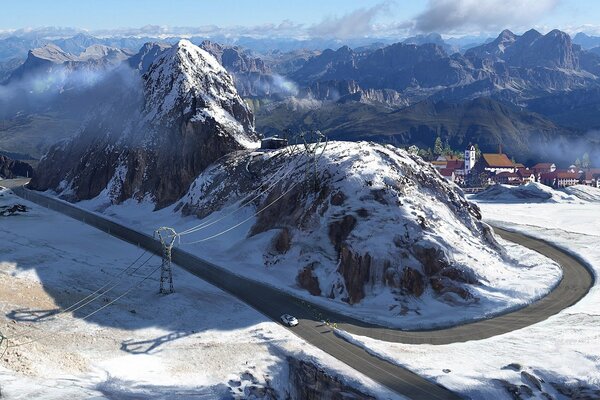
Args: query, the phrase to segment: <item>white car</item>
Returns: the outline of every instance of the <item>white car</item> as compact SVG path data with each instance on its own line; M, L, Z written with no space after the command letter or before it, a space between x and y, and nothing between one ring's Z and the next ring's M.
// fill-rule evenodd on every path
M280 318L283 324L284 324L291 327L298 325L299 322L298 321L295 317L288 314L283 314Z

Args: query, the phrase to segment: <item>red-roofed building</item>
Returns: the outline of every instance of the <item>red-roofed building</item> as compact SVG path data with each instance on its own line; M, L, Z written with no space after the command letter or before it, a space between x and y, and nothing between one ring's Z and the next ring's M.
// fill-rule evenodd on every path
M555 170L554 172L544 173L540 174L540 182L548 186L556 188L562 188L571 186L576 185L580 183L581 174L574 172L567 171L561 170Z
M553 163L538 163L531 168L536 175L537 176L538 176L544 173L548 173L555 172L557 168L555 164Z
M455 171L455 170L447 168L442 168L444 169L439 170L440 174L446 179L451 182L454 182L456 178Z
M481 157L477 162L475 169L481 170L493 173L495 174L503 172L509 172L514 173L516 169L514 163L508 158L506 154L498 154L484 153Z
M524 168L519 168L516 173L520 176L522 183L525 184L536 181L536 176L533 170L528 169Z
M522 180L521 176L517 173L513 172L501 172L496 174L491 178L495 183L499 184L518 185L522 184Z

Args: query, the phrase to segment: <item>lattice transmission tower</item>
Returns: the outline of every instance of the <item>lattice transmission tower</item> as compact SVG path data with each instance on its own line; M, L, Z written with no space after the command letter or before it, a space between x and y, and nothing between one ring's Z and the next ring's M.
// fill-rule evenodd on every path
M178 236L175 230L169 227L160 227L155 232L155 237L158 237L162 246L162 259L160 281L160 287L159 294L170 294L174 292L173 283L171 254L175 241Z

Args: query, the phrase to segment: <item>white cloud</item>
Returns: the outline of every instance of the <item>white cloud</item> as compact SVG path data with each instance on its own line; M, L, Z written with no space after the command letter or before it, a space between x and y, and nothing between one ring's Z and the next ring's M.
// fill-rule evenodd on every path
M353 11L342 16L331 16L324 19L319 23L314 25L309 28L309 33L313 36L340 38L354 38L366 36L375 32L374 20L382 13L389 10L389 2L384 2L369 8L361 8Z
M508 27L514 29L526 28L538 21L541 17L554 10L558 4L560 0L430 0L425 10L414 19L414 27L416 31L425 32L459 33L476 30L489 32L501 30Z

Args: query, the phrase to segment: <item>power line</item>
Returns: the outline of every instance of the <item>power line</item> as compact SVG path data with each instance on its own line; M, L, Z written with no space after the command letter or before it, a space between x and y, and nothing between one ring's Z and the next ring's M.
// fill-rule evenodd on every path
M195 232L200 229L194 230L189 230L182 233L178 234L180 244L186 245L199 243L213 239L226 233L238 227L266 210L294 189L299 182L296 182L290 186L287 190L270 203L249 217L234 225L222 231L208 237L190 242L181 242L181 235ZM312 155L313 160L315 183L315 188L318 189L317 174L317 163L324 152L328 142L327 137L319 131L314 132L318 138L316 144L310 145L306 140L304 134L300 134L305 144L306 155ZM269 190L273 187L286 176L291 173L294 169L290 167L290 170L274 184L270 186ZM317 156L318 149L323 140L325 141L323 148Z
M55 315L55 320L60 315L70 312L75 312L103 296L119 285L120 281L119 278L130 268L141 259L142 256L148 252L144 251L132 264L100 288L96 290L96 291L75 303ZM144 262L127 275L131 276L145 265L154 255L150 255ZM5 339L13 339L25 336L35 330L31 328L27 331L23 332ZM108 287L105 291L104 289Z
M213 225L218 222L230 216L246 207L247 205L252 203L261 196L265 193L269 191L288 175L293 171L291 169L265 189L257 193L254 197L249 200L243 202L239 207L228 213L220 217L215 220L207 221L190 228L178 233L178 236L183 236L206 228ZM285 163L267 180L261 185L258 189L271 180L282 170L286 167Z
M158 266L158 267L154 269L140 281L136 284L132 286L126 291L111 301L101 307L79 319L81 320L85 320L111 305L125 296L138 287L144 282L152 276L162 266ZM54 335L58 332L54 331L49 333L45 335L40 336L29 341L15 344L9 344L7 338L7 348L13 348L31 344L38 341ZM154 256L153 254L146 262Z
M261 213L278 201L282 198L298 185L299 182L296 182L289 188L274 200L266 206L260 210L249 217L234 225L225 230L218 233L202 239L190 242L179 242L185 245L194 244L206 241L215 238L224 234L238 227Z

